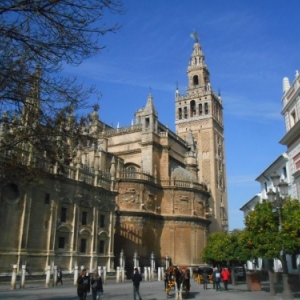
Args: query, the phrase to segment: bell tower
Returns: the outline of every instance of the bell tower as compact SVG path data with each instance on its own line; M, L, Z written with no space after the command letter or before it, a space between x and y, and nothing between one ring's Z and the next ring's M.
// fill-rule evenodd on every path
M224 136L223 109L221 97L214 92L211 86L210 79L210 75L201 46L199 42L197 33L193 32L191 36L194 40L193 51L187 68L188 82L188 86L186 90L186 94L181 95L177 86L175 97L175 121L176 133L186 141L191 133L195 142L195 148L199 172L198 177L200 183L206 184L211 194L210 203L210 207L206 209L212 223L210 226L210 232L223 230L228 231L228 213L225 159Z

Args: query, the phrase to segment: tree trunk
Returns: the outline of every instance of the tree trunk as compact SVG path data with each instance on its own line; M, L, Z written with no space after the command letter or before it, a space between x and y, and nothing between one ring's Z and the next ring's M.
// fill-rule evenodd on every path
M274 278L274 274L273 261L272 259L268 259L268 272L269 282L270 294L271 296L275 296L276 292L275 293Z

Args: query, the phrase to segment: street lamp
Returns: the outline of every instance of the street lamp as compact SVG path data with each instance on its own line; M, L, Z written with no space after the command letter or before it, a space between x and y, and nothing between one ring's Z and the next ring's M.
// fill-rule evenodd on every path
M271 176L270 176L272 181L275 188L275 192L271 189L267 193L268 199L274 206L278 210L279 222L279 230L283 229L282 228L282 205L286 198L288 194L288 184L283 180L280 181L280 177L276 172ZM283 280L283 286L282 299L287 300L294 299L294 296L291 290L291 288L288 282L288 271L285 248L283 244L281 247L282 276Z

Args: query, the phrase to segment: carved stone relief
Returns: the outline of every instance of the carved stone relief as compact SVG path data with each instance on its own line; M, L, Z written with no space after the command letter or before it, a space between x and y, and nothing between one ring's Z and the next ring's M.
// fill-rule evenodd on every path
M122 203L134 204L138 204L140 203L139 199L139 195L134 188L128 188L124 193L120 194L119 198L119 202Z
M175 209L179 210L180 211L185 212L189 210L190 210L191 206L191 202L188 196L184 195L181 195L175 199Z

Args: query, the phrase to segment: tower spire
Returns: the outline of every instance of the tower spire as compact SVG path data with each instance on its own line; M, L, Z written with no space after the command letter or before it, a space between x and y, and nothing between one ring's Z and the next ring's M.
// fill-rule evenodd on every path
M153 97L151 92L151 90L147 99L147 102L145 108L145 112L148 113L154 113L152 114L157 115L157 113L154 106Z

